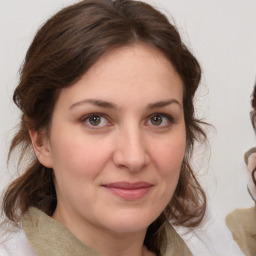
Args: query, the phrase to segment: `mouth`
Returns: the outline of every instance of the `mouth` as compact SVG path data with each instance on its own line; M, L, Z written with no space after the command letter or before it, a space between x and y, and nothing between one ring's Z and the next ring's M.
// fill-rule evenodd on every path
M145 182L138 182L134 183L126 182L113 182L115 183L111 183L102 185L102 186L115 195L122 198L123 199L130 200L134 200L142 198L147 195L152 188L153 186L153 184Z

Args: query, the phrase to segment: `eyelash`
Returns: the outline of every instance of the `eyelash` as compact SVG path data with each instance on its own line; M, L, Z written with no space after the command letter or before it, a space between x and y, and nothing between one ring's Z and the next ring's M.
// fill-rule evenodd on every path
M80 120L82 123L86 123L87 126L93 129L99 129L103 128L107 126L111 126L112 125L107 116L101 113L92 113L82 117ZM164 128L168 127L175 122L174 118L170 115L165 113L154 113L147 117L145 124L148 126L152 126L158 128ZM90 123L87 123L87 121L90 122L89 119L94 117L98 117L100 118L100 122L101 124L103 117L107 123L105 126L105 124L101 125L94 125ZM159 117L162 119L160 124L158 125L156 125L152 124L151 120L155 117ZM163 119L166 118L169 124L162 126ZM147 124L149 121L151 124Z
M107 126L110 126L111 124L111 122L109 120L104 114L100 113L92 113L87 115L86 115L82 117L80 121L83 123L87 123L88 127L90 127L94 129L99 129L103 127L101 126L95 125L95 126L91 124L88 123L86 122L88 121L89 123L89 119L95 117L100 117L102 122L102 118L104 118L108 124ZM105 128L105 125L104 126Z
M157 117L161 117L163 121L163 118L166 118L168 122L168 124L163 126L161 126L162 122L160 125L156 125L150 124L154 127L159 128L164 128L168 127L172 124L175 123L174 119L171 115L164 113L155 113L153 114L148 117L146 122L148 122L152 121L152 118Z

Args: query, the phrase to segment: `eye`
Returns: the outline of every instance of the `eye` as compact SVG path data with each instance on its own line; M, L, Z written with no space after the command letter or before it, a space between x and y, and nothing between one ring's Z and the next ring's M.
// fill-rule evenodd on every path
M162 124L163 120L162 116L158 115L151 117L150 120L153 125L158 126Z
M162 127L160 128L168 127L172 122L173 124L173 119L170 115L166 114L164 114L158 113L160 114L155 114L151 115L147 121L146 120L146 125L151 126Z
M86 123L87 126L91 127L100 128L110 125L110 124L106 117L105 117L101 114L90 114L85 116L84 116L81 121L84 123Z

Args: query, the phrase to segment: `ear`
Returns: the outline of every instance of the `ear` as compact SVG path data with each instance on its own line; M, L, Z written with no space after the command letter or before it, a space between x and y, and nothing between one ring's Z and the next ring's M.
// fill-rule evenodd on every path
M30 128L29 133L32 143L34 151L37 157L39 162L43 165L48 168L52 168L52 158L49 143L49 141L47 137L46 132L45 130L40 130L38 131Z

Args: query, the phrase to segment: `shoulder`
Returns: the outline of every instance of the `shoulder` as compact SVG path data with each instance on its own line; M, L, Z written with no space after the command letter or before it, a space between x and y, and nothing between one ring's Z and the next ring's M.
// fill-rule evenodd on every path
M1 235L0 244L0 255L3 256L25 256L23 255L30 256L36 256L35 252L33 250L30 245L28 240L23 230L19 228L19 230L11 232L6 233Z
M167 237L165 238L167 239L166 244L166 251L162 254L165 256L175 255L176 256L192 256L192 254L187 245L169 222L167 222L164 227L166 232Z
M240 249L237 244L233 239L232 235L223 221L216 216L215 212L210 209L208 209L204 222L198 227L192 228L174 227L184 240L190 249L193 255L202 256L208 255L209 256L225 256L229 255L236 256L242 256L244 255Z
M256 255L256 224L255 226L256 220L256 207L251 207L253 208L245 209L237 209L232 212L226 217L226 221L227 225L231 231L234 238L246 255Z
M246 226L255 227L255 231L256 229L255 225L251 225L252 221L255 223L256 221L256 207L251 207L253 208L245 209L237 209L230 213L226 218L226 222L228 226L238 225L241 226Z

